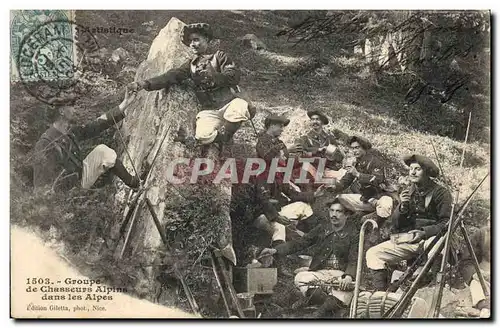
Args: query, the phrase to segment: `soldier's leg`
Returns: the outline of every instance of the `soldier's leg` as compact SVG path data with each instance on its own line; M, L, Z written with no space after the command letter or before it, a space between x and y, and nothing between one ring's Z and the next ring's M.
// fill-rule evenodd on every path
M373 276L372 280L374 287L378 290L386 291L388 280L388 273L386 267L388 265L397 263L402 260L407 260L413 258L417 253L419 249L419 243L413 244L404 243L402 244L395 244L390 240L389 240L367 249L366 258L367 267L372 270Z
M205 110L198 113L196 119L195 139L202 145L206 145L212 143L217 138L219 128L223 125L222 113L216 110Z
M393 209L393 200L391 197L387 196L382 196L377 201L376 208L376 212L379 217L383 218L387 218L391 216Z
M338 197L339 201L348 209L355 212L360 211L367 212L371 212L375 210L375 208L372 204L364 202L361 199L361 195L359 194L340 194Z
M122 162L118 159L115 151L104 144L100 144L93 149L86 157L83 161L82 180L82 188L89 189L102 174L109 170L123 181L127 185L133 188L138 187L140 182L139 178L131 175L124 166Z
M220 141L224 143L229 142L240 127L242 123L249 120L255 113L255 107L250 106L248 102L240 98L236 98L219 110L222 114L224 121L224 127L221 132L220 137Z
M353 294L352 292L347 292L334 290L330 294L320 287L312 285L316 282L326 282L342 276L345 272L338 270L319 270L317 271L308 271L300 272L295 276L294 281L295 284L305 297L305 301L312 304L321 305L313 315L313 317L322 317L329 311L334 311L338 310L351 302Z

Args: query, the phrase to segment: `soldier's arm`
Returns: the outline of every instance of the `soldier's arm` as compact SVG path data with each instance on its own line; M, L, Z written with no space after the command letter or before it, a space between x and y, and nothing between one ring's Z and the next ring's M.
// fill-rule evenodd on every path
M303 250L317 242L319 236L320 236L321 232L324 228L321 224L312 230L308 233L299 238L279 245L275 247L277 254L282 255L286 255L295 253L301 250Z
M190 77L190 61L187 61L182 65L178 68L171 69L163 74L139 82L140 87L148 91L152 91L170 87L171 85L178 84Z
M360 173L358 179L360 183L364 184L368 184L376 186L384 182L385 178L384 169L382 162L375 158L374 158L369 168L370 172L364 173Z
M347 266L345 271L345 275L350 275L354 280L356 277L356 270L357 266L358 254L359 235L358 233L354 233L351 239L351 241L349 247L348 255L348 259Z
M221 51L217 51L215 55L220 72L214 72L213 75L214 85L221 87L226 87L236 86L240 82L240 78L241 74L240 70L234 62L234 61L229 58L225 52Z
M258 180L256 184L257 201L261 204L264 214L269 221L276 221L279 214L275 206L271 203L270 198L269 192L265 185L266 181Z
M351 173L346 173L335 185L335 190L339 192L340 192L347 188L352 184L355 179L354 175L350 174Z
M63 154L62 153L60 147L46 139L40 139L35 146L33 156L33 182L34 188L39 188L53 183L55 179L62 169Z
M262 158L266 161L270 161L274 158L279 157L280 150L284 151L286 156L288 153L286 147L283 143L279 143L273 144L270 140L266 139L260 139L257 145L256 149L258 156Z
M436 209L437 223L433 225L425 226L421 228L425 233L425 239L435 235L444 227L445 227L450 217L452 204L452 196L450 192L445 188L438 188L433 196L436 202Z
M291 202L295 202L302 201L300 202L310 203L314 202L314 192L300 192L291 187L288 183L285 183L281 185L281 189L284 194L290 198Z
M74 133L77 138L81 140L88 139L98 136L102 132L119 122L125 117L125 113L119 108L115 108L102 115L98 118L90 123L80 126L76 126L71 129L71 132Z

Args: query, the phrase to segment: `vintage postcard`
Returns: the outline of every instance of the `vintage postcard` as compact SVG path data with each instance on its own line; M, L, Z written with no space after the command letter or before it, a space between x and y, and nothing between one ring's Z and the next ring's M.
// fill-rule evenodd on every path
M51 318L188 318L293 319L491 318L490 262L491 28L489 11L249 10L190 11L122 10L11 10L10 15L10 225L11 317L16 319Z

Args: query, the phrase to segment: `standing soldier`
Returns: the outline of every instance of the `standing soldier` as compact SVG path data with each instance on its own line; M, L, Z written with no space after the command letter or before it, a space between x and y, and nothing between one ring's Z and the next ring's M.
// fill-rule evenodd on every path
M368 249L366 255L367 267L373 271L373 285L378 290L386 290L388 281L386 265L396 264L400 261L414 259L426 247L431 243L435 236L446 224L450 218L452 202L452 196L448 189L430 179L439 176L439 169L429 158L419 155L412 155L404 158L404 162L409 168L409 179L412 185L401 192L399 205L395 210L392 221L394 230L399 233L408 232L404 235L398 234L399 240L393 238ZM431 257L435 248L429 253Z
M181 34L181 41L193 51L194 58L188 61L178 68L172 69L161 75L145 80L129 84L129 88L135 91L142 89L152 91L168 88L172 85L181 83L186 80L191 80L194 84L196 95L203 109L196 117L196 125L195 140L191 137L186 137L180 129L178 140L187 143L192 143L196 141L202 145L207 145L215 142L221 144L229 142L242 123L252 118L255 114L255 108L246 101L238 97L240 76L240 70L224 51L218 51L212 54L207 52L209 43L214 36L209 25L204 23L184 25Z
M381 161L370 152L372 146L370 142L364 138L356 136L352 136L347 142L354 157L346 166L346 174L342 178L333 188L336 191L343 192L338 198L348 209L352 211L371 212L375 211L378 216L383 219L387 218L392 214L393 200L391 197L383 195L383 185L385 181L384 167ZM344 193L345 189L349 193Z
M347 210L336 198L334 200L326 204L329 210L329 220L315 228L299 239L290 241L270 249L264 249L261 254L261 258L267 255L275 255L276 259L301 251L313 245L318 246L307 271L299 272L294 279L295 286L302 292L304 298L294 304L293 309L312 303L321 307L313 314L313 317L323 317L328 311L332 311L338 316L340 311L350 304L353 295L352 291L348 291L352 286L356 273L358 253L359 234L352 220L348 220ZM340 287L329 290L322 288L321 283L331 283L336 280Z
M35 189L49 185L52 186L70 176L76 174L81 180L81 186L85 189L89 189L104 172L110 171L117 176L127 185L132 188L137 188L141 185L139 177L131 175L118 158L114 150L103 144L96 146L84 159L81 150L80 141L95 137L125 117L125 109L131 104L135 97L130 97L126 90L125 98L119 107L104 114L94 121L85 125L75 125L75 97L66 97L66 99L56 98L51 99L51 104L61 104L58 111L59 117L37 142L34 149L34 185Z

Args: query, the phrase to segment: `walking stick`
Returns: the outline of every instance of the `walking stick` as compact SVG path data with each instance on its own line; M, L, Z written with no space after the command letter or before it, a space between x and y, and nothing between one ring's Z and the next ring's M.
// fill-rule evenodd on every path
M356 272L354 293L349 318L356 318L357 310L358 297L360 288L363 260L364 237L367 224L370 223L374 229L378 229L377 223L372 219L367 219L362 225L360 231L359 243L358 248L358 252L357 267Z
M453 214L455 206L458 201L460 189L457 189L455 200L452 205L450 217L448 224L448 230L445 239L444 253L442 259L440 271L437 275L436 281L438 285L432 301L431 310L433 309L433 313L429 312L428 317L438 318L442 297L445 281L444 277L446 273L449 252L450 248L453 220ZM464 147L462 153L460 165L460 169L462 169L463 165L467 141L468 138L471 119L471 113L470 111L464 144Z
M444 245L444 241L441 237L437 243L437 249L426 262L422 270L416 278L412 284L410 288L396 304L390 309L384 313L383 318L387 318L400 317L402 313L403 313L409 302L416 292L418 288L418 284L423 277L429 270L432 264L442 250ZM474 195L489 175L489 172L485 176L472 192L469 196L466 201L462 206L461 210L457 213L456 217L456 221L453 223L452 232L455 230L463 218L463 214Z

